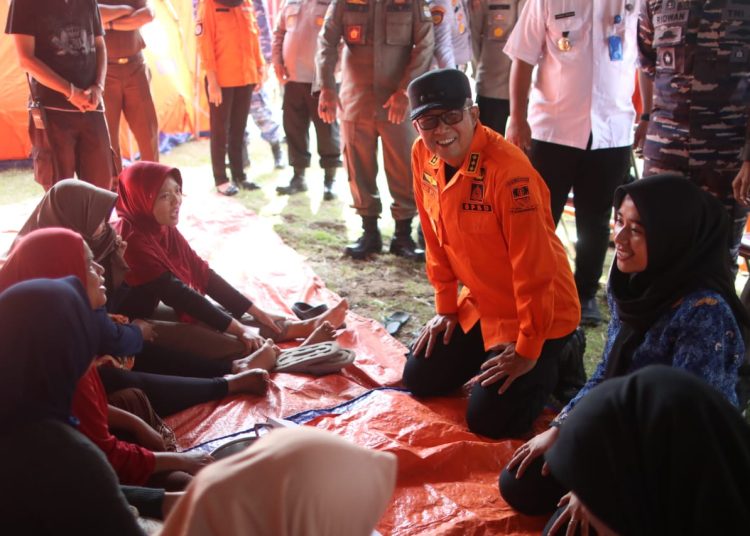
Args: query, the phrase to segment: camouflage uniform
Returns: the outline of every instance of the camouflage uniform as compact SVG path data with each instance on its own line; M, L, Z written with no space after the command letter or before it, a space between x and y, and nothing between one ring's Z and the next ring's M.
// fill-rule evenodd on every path
M654 80L653 104L644 149L645 167L644 176L667 171L682 173L723 200L731 212L736 212L730 184L741 166L740 152L748 139L748 104L750 100L750 0L648 0L642 4L639 26L639 46L641 69Z

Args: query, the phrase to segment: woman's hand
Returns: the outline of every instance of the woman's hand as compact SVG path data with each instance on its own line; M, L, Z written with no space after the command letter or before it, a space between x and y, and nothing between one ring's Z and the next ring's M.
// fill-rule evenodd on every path
M530 464L537 458L550 449L557 439L560 430L556 427L550 427L548 430L535 436L517 449L506 467L509 471L518 466L516 473L516 479L521 478ZM541 472L543 476L549 475L549 468L546 462L542 466Z
M429 358L439 335L444 332L443 339L443 344L448 345L455 329L458 325L458 318L457 314L437 314L423 327L412 349L412 354L417 356L426 345L424 357Z
M153 326L150 322L140 319L132 320L132 324L138 327L142 334L143 340L151 342L155 340L157 336L157 332L155 330Z
M569 492L560 499L557 507L567 506L561 515L555 521L548 532L550 536L557 534L560 529L567 522L568 526L564 536L573 536L577 533L576 531L580 526L580 536L589 536L589 531L590 519L588 513L580 499L573 492Z
M279 335L283 332L282 328L278 325L277 321L281 320L285 320L283 317L265 312L254 304L246 311L256 319L256 321L270 329L274 334Z
M201 469L214 461L214 458L210 455L206 453L180 453L180 465L179 469L189 474L194 475Z

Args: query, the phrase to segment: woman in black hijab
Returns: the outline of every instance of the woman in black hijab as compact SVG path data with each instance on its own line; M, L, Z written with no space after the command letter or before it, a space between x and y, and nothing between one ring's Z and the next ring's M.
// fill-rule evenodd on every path
M558 415L550 428L519 447L499 477L502 497L515 509L530 515L547 515L568 501L567 490L551 478L541 456L556 442L560 426L582 398L598 384L610 378L623 375L653 364L667 365L691 372L716 389L732 404L738 405L736 390L739 368L745 357L744 333L750 322L735 292L726 251L730 223L719 201L678 175L657 175L621 187L614 193L616 258L609 275L608 294L611 317L603 357L595 372L578 394ZM578 513L574 500L552 531L569 518L577 519Z
M75 277L56 280L36 279L17 284L0 293L0 428L0 456L4 461L0 466L0 518L4 534L85 534L138 535L142 534L118 486L117 479L100 450L75 430L76 420L71 415L71 402L77 382L90 365L98 345L97 325L84 288Z
M670 367L650 366L628 376L607 381L592 391L580 404L561 428L559 438L546 456L552 475L580 500L599 535L616 534L621 536L734 534L747 533L750 523L750 429L739 413L720 394L694 375Z

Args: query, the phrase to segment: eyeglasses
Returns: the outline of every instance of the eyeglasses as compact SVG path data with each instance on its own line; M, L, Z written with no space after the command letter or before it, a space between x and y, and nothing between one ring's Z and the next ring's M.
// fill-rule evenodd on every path
M465 107L460 109L446 111L441 114L424 115L416 119L415 121L421 130L432 130L438 127L439 121L441 121L446 125L453 125L459 123L463 118L464 111L470 107Z

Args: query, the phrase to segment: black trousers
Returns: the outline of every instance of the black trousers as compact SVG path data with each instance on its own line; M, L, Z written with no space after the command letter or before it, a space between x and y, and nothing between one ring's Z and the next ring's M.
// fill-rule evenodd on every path
M476 383L471 390L466 418L469 429L473 432L493 438L517 437L527 433L543 409L547 399L557 384L559 356L572 333L562 338L547 340L534 368L526 374L518 378L502 396L498 392L501 381L486 387ZM416 396L438 396L452 393L479 373L480 367L494 353L485 351L479 321L468 333L464 333L460 326L456 328L448 345L443 344L441 335L428 359L424 358L423 353L415 355L409 351L403 374L403 383Z
M479 117L481 124L490 128L504 136L507 120L510 114L509 100L486 97L478 95L476 101L479 108Z
M327 124L318 116L318 97L311 94L311 83L291 82L284 84L283 111L283 126L287 140L289 165L295 168L306 168L311 166L311 154L309 148L309 129L311 120L315 128L320 167L324 169L342 167L339 127L338 123Z
M106 392L110 393L127 388L137 388L142 390L150 401L153 408L159 416L165 417L201 403L224 398L228 391L228 384L225 378L192 378L154 374L132 371L107 366L99 367L99 373Z
M532 164L542 176L550 190L552 215L556 225L562 214L569 193L573 188L577 230L575 280L581 301L595 297L609 241L613 196L615 189L624 183L630 164L630 146L607 149L585 150L536 140L532 140L529 157Z
M569 491L552 476L542 476L541 471L544 461L544 457L539 457L527 468L521 479L516 479L515 472L517 468L510 472L505 467L499 477L500 494L511 507L522 514L534 516L546 515L551 516L542 532L542 536L547 536L552 525L566 508L557 506L559 499ZM556 535L565 535L568 524L566 522ZM597 535L596 531L590 526L590 534ZM580 534L580 529L576 529L575 534Z
M221 87L222 103L218 106L209 103L210 141L210 150L212 167L215 183L218 186L228 181L225 161L228 154L232 178L236 181L240 181L244 179L242 150L243 146L243 138L247 122L250 105L250 100L254 84L236 87ZM208 93L206 80L206 93Z

